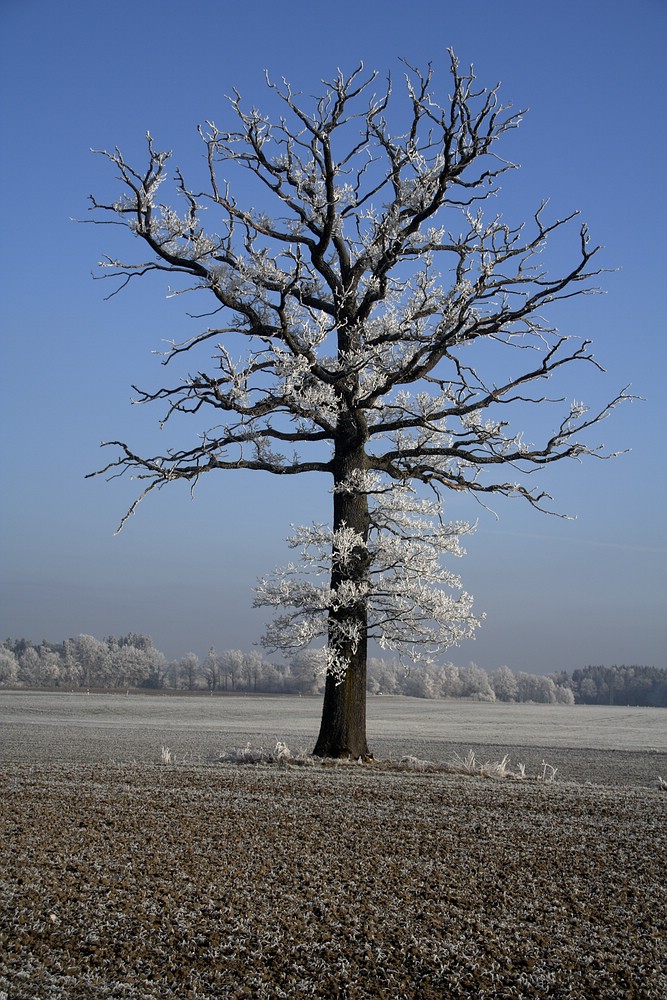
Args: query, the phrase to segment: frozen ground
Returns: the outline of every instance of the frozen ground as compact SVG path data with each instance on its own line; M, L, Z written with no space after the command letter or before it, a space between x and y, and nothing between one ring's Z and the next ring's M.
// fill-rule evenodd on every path
M199 696L20 692L0 691L0 761L84 763L159 761L162 745L168 746L178 759L198 763L225 750L245 745L273 747L279 739L295 752L312 750L318 732L321 698L246 696ZM371 749L377 758L398 758L407 754L433 761L445 761L472 748L479 758L500 759L508 753L514 763L523 761L531 774L546 760L558 769L558 780L623 785L650 785L659 774L667 779L667 710L645 708L495 704L460 701L431 701L399 697L373 697L368 700L368 736Z
M0 1000L317 997L342 1000L530 997L662 1000L667 994L667 794L654 786L658 773L667 778L667 713L663 710L440 703L378 698L369 702L369 739L377 758L409 754L438 762L473 749L479 759L499 760L506 752L536 774L543 759L559 769L554 782L494 780L449 773L408 773L376 766L245 766L215 763L231 747L287 742L294 752L312 747L320 709L319 700L60 694L1 692L0 697ZM176 764L161 764L163 746L169 746Z

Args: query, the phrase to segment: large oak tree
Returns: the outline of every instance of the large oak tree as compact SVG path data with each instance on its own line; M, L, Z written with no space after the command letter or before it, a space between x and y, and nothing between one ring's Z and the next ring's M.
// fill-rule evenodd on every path
M282 111L271 118L234 95L225 112L232 124L200 126L208 166L205 190L195 190L148 134L147 165L133 168L118 149L103 152L115 167L123 190L111 203L91 198L96 221L124 225L148 255L133 261L106 258L103 265L122 287L138 276L163 271L173 289L206 297L209 304L196 311L211 322L179 342L170 342L163 361L174 368L185 356L188 374L154 390L136 389L138 402L165 404L163 422L175 413L197 415L195 443L146 457L124 442L111 441L116 455L99 473L132 473L145 487L129 511L152 490L213 471L248 469L276 475L323 474L333 493L333 524L302 529L292 542L304 550L306 568L331 575L319 586L289 567L285 578L261 581L256 603L287 606L288 612L269 633L270 643L285 648L314 640L326 627L328 671L317 755L367 757L365 713L368 635L417 659L420 643L431 651L472 633L477 621L457 579L438 567L441 553L457 550L459 534L468 527L440 523L438 506L445 491L516 496L543 510L551 497L530 485L528 474L554 462L602 452L586 435L624 396L623 392L598 411L548 396L544 384L566 365L596 364L588 343L561 336L543 315L552 303L589 291L598 270L586 227L579 228L568 267L551 277L543 262L548 241L575 218L548 219L543 204L527 225L513 226L484 209L511 163L498 155L497 144L522 118L499 100L498 88L484 90L450 53L450 97L439 98L430 66L425 72L405 65L400 88L360 69L324 83L320 99L298 96L287 82L266 82ZM522 427L532 405L557 410L543 439L529 444ZM258 208L239 203L235 194L242 182L245 202L250 181Z

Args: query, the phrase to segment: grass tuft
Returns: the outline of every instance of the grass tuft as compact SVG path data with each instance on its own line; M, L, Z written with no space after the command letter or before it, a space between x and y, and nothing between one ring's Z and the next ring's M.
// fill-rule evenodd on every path
M471 748L463 757L457 753L447 762L438 763L407 754L396 760L371 759L367 765L377 769L429 773L433 772L463 774L496 779L509 779L519 781L531 780L526 771L526 765L519 762L512 768L510 756L506 754L500 761L479 761ZM262 747L254 748L248 743L243 748L233 748L216 755L214 759L218 763L242 765L276 765L283 768L298 766L345 767L352 764L365 766L363 762L343 759L327 759L317 758L303 751L293 754L285 743L278 741L272 751ZM532 780L549 783L554 781L558 769L542 760L541 769Z

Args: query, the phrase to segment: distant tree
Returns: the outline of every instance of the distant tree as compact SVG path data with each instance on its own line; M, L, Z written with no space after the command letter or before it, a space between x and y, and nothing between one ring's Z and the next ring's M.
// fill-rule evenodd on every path
M141 671L143 675L142 679L139 681L138 686L154 689L162 689L166 684L167 662L164 654L153 646L151 640L151 648L142 650L142 656L139 662Z
M39 686L41 682L40 669L40 658L37 650L31 645L25 648L18 658L19 667L18 676L20 683L29 686Z
M209 691L212 693L220 687L222 674L222 669L221 658L216 652L215 648L211 646L202 666L202 672Z
M436 679L430 671L428 666L424 666L419 669L414 669L404 670L400 683L401 693L411 697L430 699L437 697Z
M555 695L557 704L571 705L575 704L575 699L573 691L570 687L565 685L555 684Z
M285 691L285 665L280 667L274 663L263 659L262 664L262 691L273 693L279 693Z
M81 667L77 660L75 643L71 638L63 641L61 654L63 683L78 687L81 682Z
M134 685L139 674L143 680L143 672L140 667L141 652L129 644L120 642L115 637L109 636L105 641L107 646L106 669L104 680L105 685L111 687L121 687L126 688Z
M38 650L40 662L39 667L39 675L41 685L52 687L53 686L59 686L63 679L63 671L62 650L52 648L48 643L44 642L40 645Z
M147 260L104 259L105 275L118 277L121 288L139 275L164 274L173 293L191 290L210 299L198 312L214 317L206 328L168 345L163 362L173 368L190 359L191 368L155 390L136 390L138 403L165 403L163 424L181 413L212 418L198 428L192 444L145 457L123 441L109 442L117 454L99 473L132 473L144 486L126 518L149 492L181 479L193 485L208 471L248 469L276 475L323 474L331 482L333 501L327 603L312 610L327 621L327 678L317 755L366 757L366 664L374 557L387 547L370 541L374 529L393 540L390 526L375 521L379 501L396 487L405 498L410 484L431 489L436 504L447 489L483 498L493 494L519 497L544 510L549 494L528 486L521 476L563 459L602 454L586 435L624 396L624 392L592 414L579 401L559 406L562 391L544 391L545 382L574 364L596 365L587 341L574 344L547 324L543 314L551 304L590 290L596 252L583 226L572 263L550 278L543 263L548 242L573 218L547 220L543 204L529 227L511 226L494 213L485 220L480 206L496 192L496 180L514 165L496 155L497 142L520 124L521 116L500 103L497 89L485 90L451 56L451 96L441 104L428 71L406 67L403 106L389 83L378 93L375 75L338 73L319 99L300 98L287 83L268 84L280 108L274 120L234 95L229 103L234 125L220 128L211 122L200 130L208 158L207 188L200 191L175 170L176 209L166 194L170 153L159 151L148 135L148 165L134 169L118 149L104 154L117 169L123 192L109 201L91 200L98 221L126 227L148 250ZM434 605L434 586L420 587L420 563L411 571L411 536L393 535L407 590L401 621L425 624L428 644L438 629L441 648L475 626L467 595L445 607ZM558 407L541 441L531 442L521 433L527 409ZM243 208L232 192L230 177L235 171L256 184L253 208ZM385 622L390 648L396 639L389 614ZM294 608L294 590L287 590L287 607ZM387 605L395 609L399 595L391 593Z
M18 679L21 684L31 687L52 686L58 686L63 676L61 656L58 651L54 649L46 642L42 642L39 646L21 643L22 651L18 658Z
M452 663L447 663L439 670L439 679L440 697L450 698L454 698L462 696L463 689L460 668Z
M117 637L110 636L105 640L107 648L105 685L112 687L137 687L160 688L164 686L167 668L165 657L155 646L151 637L130 632L127 636Z
M472 661L464 668L460 669L459 673L462 686L462 695L465 697L472 697L479 700L490 701L495 701L495 693L489 681L489 677L485 670Z
M183 688L190 691L195 690L198 684L198 680L201 675L201 667L199 658L196 654L189 652L177 662L177 669L178 685Z
M559 704L574 704L574 696L572 691L569 687L556 683L553 677L549 676L524 674L517 674L516 678L520 701L530 701L538 703Z
M22 684L31 687L46 687L57 686L62 677L61 662L59 654L50 648L47 644L43 643L38 647L28 646L19 658L19 679Z
M667 670L650 666L614 666L591 665L574 671L570 682L576 701L591 704L616 704L660 707L667 706Z
M510 668L506 666L501 666L489 676L489 681L497 700L505 702L512 702L518 700L518 687L516 679Z
M108 645L89 635L81 634L73 640L73 655L77 663L81 686L87 687L94 686L104 686L107 682L107 669Z
M245 689L249 691L257 692L265 689L265 681L266 673L265 664L261 655L257 652L253 651L244 654L242 668Z
M326 653L324 649L313 648L300 650L291 657L289 676L286 680L286 689L301 694L317 694L322 692L326 665Z
M369 689L372 693L392 695L400 693L400 686L399 675L405 672L405 668L398 662L390 662L381 658L369 658L368 663L368 677L371 682Z
M225 690L229 688L233 691L244 687L243 681L244 679L244 654L240 649L225 650L220 657L220 668Z
M11 686L17 683L19 672L19 663L17 658L13 651L4 644L0 646L0 686Z
M33 646L34 644L31 640L23 638L15 639L7 638L4 643L5 647L11 651L15 656L17 660L26 649Z

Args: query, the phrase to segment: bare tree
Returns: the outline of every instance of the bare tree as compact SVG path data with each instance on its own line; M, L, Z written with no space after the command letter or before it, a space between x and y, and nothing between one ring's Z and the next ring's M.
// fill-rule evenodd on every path
M19 663L17 658L13 651L4 644L0 644L0 687L5 686L12 686L17 682L19 671Z
M220 688L220 683L222 675L221 657L217 653L214 647L211 647L204 661L202 668L203 675L210 692L211 693Z
M209 165L205 191L192 188L178 168L173 177L175 201L160 191L169 186L169 153L159 151L148 134L148 165L134 169L117 149L103 154L116 167L123 191L113 202L91 198L97 221L124 226L147 248L148 258L131 262L105 258L105 276L117 278L116 292L137 277L164 271L173 292L208 295L210 324L180 342L169 342L162 363L173 368L183 360L192 366L183 377L152 391L135 388L138 403L165 403L164 423L176 414L192 414L201 420L194 445L143 457L124 442L112 441L116 456L96 474L130 472L144 487L126 517L147 494L176 480L196 481L211 470L251 469L278 475L323 474L332 483L333 507L330 599L327 609L330 662L317 755L367 756L365 717L368 603L374 497L395 486L429 486L437 502L449 488L477 496L517 496L544 510L551 497L526 483L526 474L563 459L603 453L586 435L626 394L621 393L599 411L549 398L541 386L567 365L597 366L588 343L562 336L541 317L545 306L591 290L596 250L582 226L570 267L552 278L543 265L545 246L574 216L549 221L543 204L529 225L510 226L497 215L485 218L481 210L511 164L497 155L496 142L520 124L521 115L499 101L498 88L483 89L451 54L451 96L439 102L430 71L405 66L403 89L358 70L325 83L322 97L310 100L296 94L287 82L266 81L281 110L273 118L245 105L237 92L229 101L232 125L200 127ZM551 428L539 443L528 443L521 431L528 407L556 405ZM233 179L256 185L256 208L243 208L232 192ZM343 535L351 545L343 558L336 548ZM218 227L204 229L205 217Z
M243 677L244 655L241 650L227 650L222 653L220 657L220 669L221 675L224 679L224 686L226 691L229 681L232 691L236 691Z
M201 673L201 667L199 658L195 653L189 652L176 663L177 671L176 675L180 682L180 684L184 689L192 691L197 687L197 680Z

